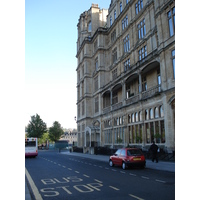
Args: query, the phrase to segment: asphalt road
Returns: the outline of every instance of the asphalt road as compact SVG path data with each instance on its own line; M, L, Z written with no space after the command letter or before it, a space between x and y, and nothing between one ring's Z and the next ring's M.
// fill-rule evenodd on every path
M124 170L120 167L110 167L107 163L86 158L63 154L57 152L47 151L40 151L38 156L35 158L25 158L26 176L29 183L29 187L31 190L31 196L37 200L41 199L46 200L63 199L61 200L90 199L100 200L105 199L124 199L138 199L153 200L157 199L162 200L171 200L175 199L175 173L149 169L128 169Z

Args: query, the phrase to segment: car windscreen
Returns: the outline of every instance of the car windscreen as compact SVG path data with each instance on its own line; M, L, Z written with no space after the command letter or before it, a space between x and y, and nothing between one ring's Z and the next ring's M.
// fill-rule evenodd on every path
M135 156L142 155L142 152L138 149L130 149L132 150L127 150L127 155L130 156Z

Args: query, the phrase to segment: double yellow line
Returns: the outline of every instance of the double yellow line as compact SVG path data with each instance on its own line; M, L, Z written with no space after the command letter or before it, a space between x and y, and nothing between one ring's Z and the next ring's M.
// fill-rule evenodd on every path
M43 199L38 190L36 186L29 173L27 169L26 168L25 166L25 174L27 178L32 190L35 197L35 199L39 200L43 200Z

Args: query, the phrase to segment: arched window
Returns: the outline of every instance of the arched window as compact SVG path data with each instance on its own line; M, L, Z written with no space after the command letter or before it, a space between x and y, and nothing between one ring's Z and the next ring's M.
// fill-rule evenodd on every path
M149 113L148 115L149 112L147 108L145 111L145 120L149 120Z
M142 118L142 111L140 111L139 114L139 121L140 121L144 120Z
M132 122L135 122L134 116L134 112L132 115Z
M163 105L159 107L161 108L159 109L160 111L160 117L164 117L164 112Z
M154 110L154 114L155 118L159 118L159 108L157 106Z
M138 116L138 112L135 113L136 122L140 121L139 120Z
M154 115L153 110L151 107L150 112L150 119L153 119L154 117L153 113Z

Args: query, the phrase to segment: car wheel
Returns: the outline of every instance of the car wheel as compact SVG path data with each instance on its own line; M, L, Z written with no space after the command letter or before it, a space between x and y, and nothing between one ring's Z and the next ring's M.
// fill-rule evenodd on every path
M110 167L113 167L113 163L112 160L109 160L109 163Z
M126 169L126 165L124 161L122 164L122 169L125 170Z

